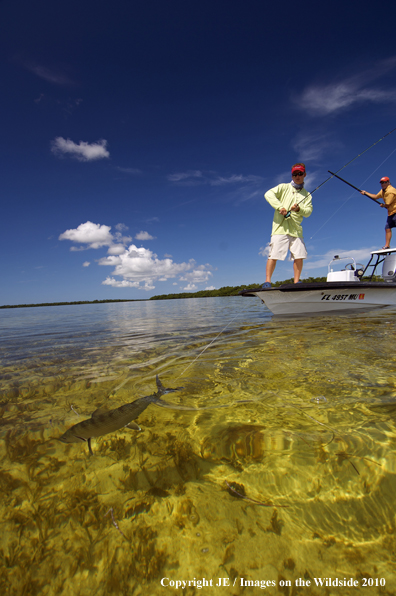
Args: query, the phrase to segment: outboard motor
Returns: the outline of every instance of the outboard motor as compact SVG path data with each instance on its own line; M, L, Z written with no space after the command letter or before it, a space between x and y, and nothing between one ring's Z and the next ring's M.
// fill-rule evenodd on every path
M383 263L382 274L383 279L387 282L396 282L396 253L391 253L386 256Z

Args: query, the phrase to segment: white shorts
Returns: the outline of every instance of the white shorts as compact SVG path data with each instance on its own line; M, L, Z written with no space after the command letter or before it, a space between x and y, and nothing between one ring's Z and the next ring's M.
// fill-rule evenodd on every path
M303 240L304 239L288 235L272 235L271 238L269 259L280 260L285 260L289 249L293 259L303 259L307 258L307 251Z

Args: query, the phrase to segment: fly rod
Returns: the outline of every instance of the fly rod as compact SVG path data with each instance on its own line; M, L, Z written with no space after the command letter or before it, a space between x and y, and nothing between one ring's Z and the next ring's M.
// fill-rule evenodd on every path
M353 185L342 178L336 174L330 171L328 171L328 172L348 185L359 192L362 193L362 190ZM381 203L380 203L375 199L372 198L367 195L365 195L377 204L381 206Z
M311 195L322 186L326 183L334 176L337 174L370 149L381 141L386 137L393 133L396 129L394 128L363 151L343 166L334 174L333 174L318 186L310 193ZM290 209L284 217L285 219L291 216L291 210ZM304 198L296 204L298 205L304 201L308 197L304 197Z

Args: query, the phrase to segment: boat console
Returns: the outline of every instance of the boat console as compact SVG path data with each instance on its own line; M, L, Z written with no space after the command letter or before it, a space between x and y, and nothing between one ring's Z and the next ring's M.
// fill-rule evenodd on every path
M340 257L339 255L335 255L332 261L330 261L328 268L327 282L358 282L363 274L363 266L356 262L353 257ZM348 262L343 269L334 271L333 268L333 264L343 260L348 260Z

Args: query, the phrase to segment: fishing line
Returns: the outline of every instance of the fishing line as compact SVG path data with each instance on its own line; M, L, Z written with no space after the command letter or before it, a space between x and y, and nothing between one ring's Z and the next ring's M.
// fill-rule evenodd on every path
M239 311L226 325L218 334L197 356L183 371L175 380L176 381L185 374L185 373L198 359L218 338L227 328L240 314ZM127 384L132 377L132 374L123 380L120 384L111 391L108 397L114 397L119 390L126 384Z
M185 374L185 373L198 359L217 339L226 329L240 314L241 313L237 313L218 334L198 355L175 380L177 380L182 376Z
M334 173L337 174L369 150L389 135L393 133L396 129L395 127L394 129L385 134L385 135L376 141L371 145L348 162L338 170ZM311 192L309 194L312 196L313 193L320 188L332 178L334 177L331 175L319 185ZM284 219L288 218L292 214L290 209L284 217ZM300 201L296 204L298 205L308 198L309 195L305 197ZM281 225L280 223L278 227Z
M354 195L355 197L355 193L352 193L336 211L334 211L326 221L309 239L310 240L322 229L326 226L329 221L333 218L335 214L339 212ZM385 160L361 183L362 187L374 174L393 154L396 150L396 147Z

